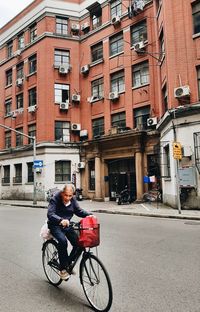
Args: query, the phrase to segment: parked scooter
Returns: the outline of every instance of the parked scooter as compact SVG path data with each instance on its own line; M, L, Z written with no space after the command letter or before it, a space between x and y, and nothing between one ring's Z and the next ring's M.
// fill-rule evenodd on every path
M128 188L126 185L125 188L119 193L121 194L117 194L116 197L116 202L119 204L117 205L125 204L129 204L131 202L129 189Z
M75 194L77 200L80 201L83 199L82 192L83 191L82 188L77 188Z

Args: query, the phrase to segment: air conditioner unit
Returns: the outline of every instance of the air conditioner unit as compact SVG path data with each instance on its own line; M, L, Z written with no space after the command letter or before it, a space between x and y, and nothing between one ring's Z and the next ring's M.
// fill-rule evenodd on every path
M148 118L147 121L147 126L150 127L156 125L157 125L157 117L151 117L153 118Z
M85 128L84 130L81 130L80 133L80 137L87 137L88 136L88 132Z
M36 105L33 105L28 107L28 112L30 113L34 113L36 110Z
M17 112L16 111L12 111L11 110L10 115L12 118L16 118L17 116Z
M138 53L143 52L144 48L145 50L146 44L144 41L141 41L133 45L133 47L134 51Z
M68 110L69 106L69 102L67 101L65 102L61 102L60 105L60 110Z
M18 78L16 81L16 83L17 87L21 87L23 84L23 79L22 78Z
M84 169L85 167L85 162L79 162L77 165L78 169Z
M84 31L84 32L89 30L90 26L88 22L85 23L81 25L81 30Z
M113 18L112 16L111 23L112 24L115 26L115 25L119 25L121 23L121 19L120 16L114 16Z
M15 56L17 57L21 56L21 50L20 49L15 52Z
M64 74L64 75L69 73L70 68L69 65L60 65L59 68L59 72L60 74Z
M145 2L144 0L135 0L133 5L133 9L134 15L136 15L140 13L140 12L144 10Z
M72 24L71 26L71 30L75 32L78 32L80 28L80 25L78 24Z
M174 89L174 97L176 98L189 97L190 95L190 89L188 85L184 85L186 86L181 86L177 88Z
M109 99L114 101L115 100L119 99L119 93L116 91L112 92L110 92L109 95Z
M80 95L76 94L72 94L72 101L75 102L80 102Z
M81 124L73 123L71 125L71 130L74 131L80 131L81 129Z
M89 64L87 64L81 67L81 73L83 74L87 74L89 71L89 67L90 69Z

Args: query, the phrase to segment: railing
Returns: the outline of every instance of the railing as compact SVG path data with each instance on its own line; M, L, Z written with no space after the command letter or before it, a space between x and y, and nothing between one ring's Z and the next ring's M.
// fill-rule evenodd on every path
M22 183L22 176L15 176L17 177L13 177L13 182L14 184L21 183Z

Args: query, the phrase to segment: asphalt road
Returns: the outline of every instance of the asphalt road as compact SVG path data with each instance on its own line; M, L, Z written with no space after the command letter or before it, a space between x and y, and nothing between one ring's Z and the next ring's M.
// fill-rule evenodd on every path
M200 312L200 222L127 216L103 214L97 214L101 224L101 245L99 249L99 256L104 263L111 277L114 294L113 306L110 311L119 312ZM72 277L68 282L64 282L57 288L53 287L46 281L41 262L41 239L39 235L40 228L46 216L46 209L0 206L0 312L7 312L58 312L69 311L74 312L91 311L85 298L77 275Z

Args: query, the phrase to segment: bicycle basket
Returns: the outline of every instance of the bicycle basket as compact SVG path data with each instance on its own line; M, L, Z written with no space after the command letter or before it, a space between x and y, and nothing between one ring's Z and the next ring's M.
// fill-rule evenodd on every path
M99 245L100 243L100 226L98 223L97 219L92 216L88 216L86 217L80 221L80 234L78 244L82 247L94 247Z

